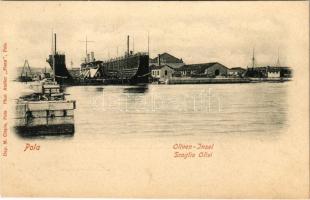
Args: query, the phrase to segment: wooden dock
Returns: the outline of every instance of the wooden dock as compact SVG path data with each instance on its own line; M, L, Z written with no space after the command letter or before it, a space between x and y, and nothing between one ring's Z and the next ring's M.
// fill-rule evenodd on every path
M32 136L49 135L74 134L74 110L76 107L76 102L73 100L65 100L63 93L60 93L60 86L52 81L47 83L36 83L31 86L31 89L33 89L34 93L24 97L19 98L16 103L15 126L18 134L22 136Z

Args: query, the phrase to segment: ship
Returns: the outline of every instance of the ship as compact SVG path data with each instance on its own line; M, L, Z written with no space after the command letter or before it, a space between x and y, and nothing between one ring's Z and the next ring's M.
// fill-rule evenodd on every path
M55 80L58 84L62 85L67 84L73 84L74 82L73 78L69 72L66 66L66 63L65 54L57 51L57 37L55 33L54 35L54 39L52 42L52 52L48 59L46 60L52 68L54 76L55 76Z
M148 53L144 52L133 53L133 51L129 51L129 36L127 36L127 51L124 56L122 56L106 60L96 60L94 56L94 52L88 54L86 48L86 56L85 60L81 65L81 71L79 77L72 77L67 68L65 62L65 55L57 52L56 49L56 33L54 36L54 50L47 60L50 65L54 71L56 80L60 84L82 85L93 84L144 84L149 82L150 71L149 66L149 57Z

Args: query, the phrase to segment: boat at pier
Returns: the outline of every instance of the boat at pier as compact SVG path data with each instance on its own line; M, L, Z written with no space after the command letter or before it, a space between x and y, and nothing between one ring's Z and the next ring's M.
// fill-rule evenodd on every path
M56 46L57 48L57 38L55 33L54 36L52 43L52 52L48 59L46 60L49 64L53 70L53 73L55 77L56 82L62 85L67 84L73 84L74 82L74 81L66 66L65 54L58 52Z
M150 73L148 64L149 56L145 53L137 53L135 54L129 54L122 57L119 57L105 61L96 61L94 60L81 64L81 82L93 82L111 84L130 84L149 83L149 75Z
M75 78L71 75L66 67L65 60L65 55L57 52L56 49L56 33L54 36L54 53L50 55L47 61L50 65L54 71L56 80L60 84L76 85L99 84L133 84L148 83L149 81L150 70L149 67L149 57L148 53L141 52L135 53L129 50L129 35L127 38L127 51L124 56L118 57L104 61L100 60L96 60L92 51L91 55L86 52L86 56L85 60L81 65L81 71L79 77Z

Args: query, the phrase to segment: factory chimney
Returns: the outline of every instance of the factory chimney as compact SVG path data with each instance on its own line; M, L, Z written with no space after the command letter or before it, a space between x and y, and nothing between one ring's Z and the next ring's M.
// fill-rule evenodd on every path
M158 66L161 66L161 61L160 54L158 54Z
M91 61L94 62L95 61L94 52L91 52Z
M129 51L129 35L127 35L127 53L128 57L130 52Z
M56 47L56 43L57 45L56 40L56 33L54 33L54 54L56 54L56 49L57 51Z

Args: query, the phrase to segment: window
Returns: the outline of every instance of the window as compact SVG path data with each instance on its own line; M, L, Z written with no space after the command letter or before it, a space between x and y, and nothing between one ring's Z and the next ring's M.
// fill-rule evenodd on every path
M168 73L166 69L165 71L165 75L166 77Z

